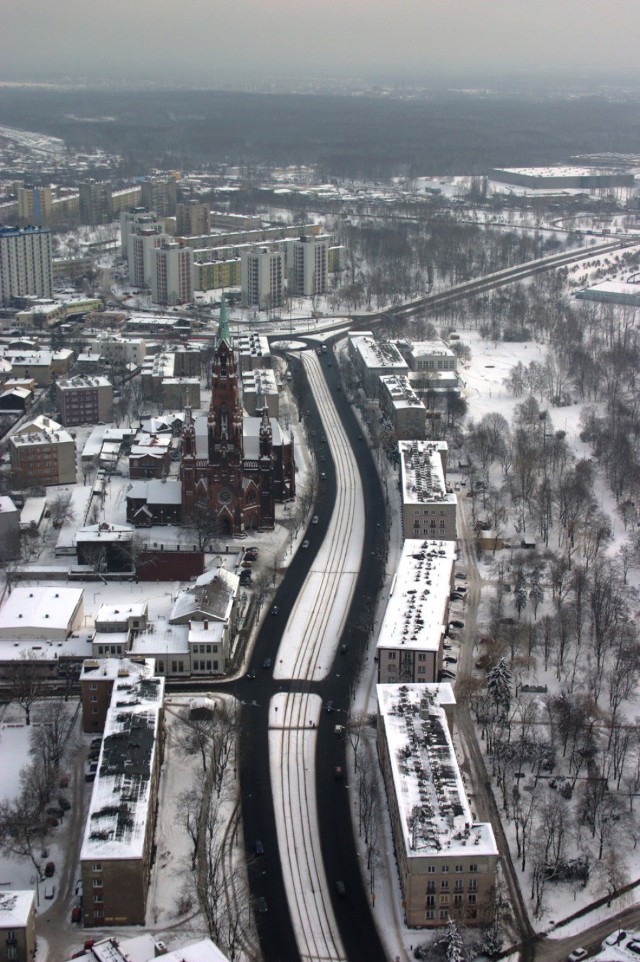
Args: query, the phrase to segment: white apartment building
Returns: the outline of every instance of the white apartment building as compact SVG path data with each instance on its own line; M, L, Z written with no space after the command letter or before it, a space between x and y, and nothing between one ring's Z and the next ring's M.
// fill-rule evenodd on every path
M134 233L139 229L157 226L161 233L161 225L159 224L156 212L150 210L145 207L135 207L121 213L120 218L120 238L121 256L127 257L128 253L128 242L130 235Z
M458 764L452 738L455 698L450 685L403 685L378 685L378 751L387 794L406 924L412 927L442 927L449 917L470 926L488 924L494 914L498 851L491 823L474 821Z
M445 478L447 447L446 442L400 441L398 445L400 461L403 532L405 538L437 539L455 541L457 537L456 515L457 511L457 497L453 491L448 490Z
M128 236L128 251L127 256L129 272L129 280L132 287L139 287L150 288L152 276L152 251L163 244L166 239L159 225L140 228Z
M50 298L53 293L53 274L50 230L34 227L29 227L22 229L11 227L0 227L0 304L7 305L16 297L36 296Z
M241 256L241 281L242 303L245 307L256 306L261 310L268 310L278 306L282 303L284 257L283 253L265 249L258 249L250 251L244 251Z
M381 413L392 423L395 436L398 440L423 439L426 433L426 410L423 404L411 386L406 375L389 374L380 376L379 381L379 401Z
M163 241L162 245L151 249L151 295L154 302L163 305L174 305L188 303L193 299L193 253L190 248L182 246L176 242Z
M287 241L287 280L289 293L302 296L310 296L324 294L327 288L328 262L328 255L330 239L328 235L309 236L305 235L296 240Z
M395 344L391 342L382 342L375 339L373 333L369 331L356 333L348 336L348 351L356 372L361 381L363 389L368 397L377 399L379 395L379 380L381 376L393 374L400 375L407 375L409 370L406 362Z
M404 540L401 557L392 582L377 642L378 678L379 683L437 683L443 660L443 644L447 625L451 591L454 583L456 544L448 540Z

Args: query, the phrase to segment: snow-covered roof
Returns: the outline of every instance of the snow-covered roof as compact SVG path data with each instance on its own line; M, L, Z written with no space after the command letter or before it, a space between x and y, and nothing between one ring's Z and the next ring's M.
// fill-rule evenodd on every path
M23 527L29 527L33 524L38 525L42 519L46 506L46 497L31 497L26 499L20 514L20 525Z
M67 379L62 379L56 382L56 387L63 391L83 389L87 388L108 387L112 386L111 382L104 376L97 376L83 374L81 375L75 375Z
M131 619L144 619L147 614L147 603L144 602L129 604L101 604L96 615L96 623L106 622L111 623L121 623L126 624Z
M275 373L272 369L262 368L247 371L242 373L242 387L244 392L260 393L265 395L278 393L278 388Z
M0 929L25 928L34 909L35 891L31 890L21 891L21 890L0 893Z
M70 628L78 608L82 605L83 589L79 588L62 587L16 586L6 599L0 610L0 638L12 637L14 632L18 629L23 638L28 630L33 638L48 638L51 631L62 632Z
M16 434L26 434L44 432L56 432L62 430L62 425L50 418L44 415L39 415L24 423L16 430Z
M134 678L128 675L115 677L110 709L107 713L98 767L87 820L81 855L81 860L132 859L140 858L143 853L148 818L154 815L150 809L152 777L158 749L158 738L164 694L164 679L159 677Z
M398 441L401 467L401 483L404 504L439 503L458 503L455 494L447 491L440 452L442 446L440 442L418 441Z
M38 445L46 445L48 446L74 442L71 436L64 428L54 432L44 431L29 433L16 434L11 437L11 442L17 447L30 447Z
M421 401L411 386L407 375L401 374L381 375L380 382L384 386L389 394L394 407L398 409L409 408L422 408L423 406Z
M134 531L132 527L127 525L110 524L105 522L95 524L78 529L76 538L77 543L96 542L121 542L131 541L133 537Z
M403 544L401 557L392 584L376 647L385 649L396 648L437 651L442 637L457 547L452 541L406 539Z
M229 619L233 603L239 587L239 577L226 569L221 567L203 573L196 581L194 585L179 594L175 602L168 621L174 624L200 616L209 617L221 622L225 622Z
M432 341L420 341L412 342L409 349L411 354L414 358L423 357L455 357L454 352L447 346L443 342L438 340Z
M171 654L181 654L188 655L189 650L188 641L188 624L168 624L164 621L158 621L150 624L146 629L135 636L132 643L131 654L140 655L147 657L165 657Z
M407 856L477 856L498 855L491 823L474 823L457 761L449 727L443 706L456 704L450 684L411 684L407 685L377 685L379 713L388 750L391 771Z
M350 335L349 339L354 348L360 355L366 367L374 369L387 368L408 372L408 366L394 343L377 341L371 335L364 333L355 335Z
M117 678L122 679L122 683L118 688L120 693L118 701L125 701L128 696L131 701L139 697L139 690L144 695L148 687L137 684L145 679L154 678L155 674L155 660L147 658L133 659L126 657L124 658L88 658L83 661L80 677L80 681L89 681L96 678L113 680ZM154 694L153 701L157 699Z
M182 498L181 481L176 479L153 479L149 481L137 481L132 483L127 496L132 499L145 499L147 504L181 504Z
M9 512L13 513L17 511L16 506L13 501L9 496L0 496L0 513L4 513Z

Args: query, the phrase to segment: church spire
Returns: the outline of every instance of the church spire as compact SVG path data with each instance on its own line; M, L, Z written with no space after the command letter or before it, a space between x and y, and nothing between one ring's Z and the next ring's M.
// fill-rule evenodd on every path
M229 348L233 350L233 342L229 327L229 323L226 300L224 294L222 295L219 321L219 325L217 339L218 345L223 341L225 341Z

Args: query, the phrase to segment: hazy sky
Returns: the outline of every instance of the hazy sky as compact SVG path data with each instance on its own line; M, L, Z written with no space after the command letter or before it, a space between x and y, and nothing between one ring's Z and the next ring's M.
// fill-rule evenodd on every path
M242 75L309 74L383 75L392 72L414 76L444 72L566 71L638 71L640 11L637 0L383 0L0 0L0 80L39 80L64 76L111 77L116 80L169 79L190 82L218 80L225 74L231 83L242 83Z

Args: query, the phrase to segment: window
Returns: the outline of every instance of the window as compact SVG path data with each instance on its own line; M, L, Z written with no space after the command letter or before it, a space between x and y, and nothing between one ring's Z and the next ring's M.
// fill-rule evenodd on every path
M441 882L441 889L446 890L449 888L449 881L446 879L442 879Z
M95 683L90 683L89 686L89 690L92 691L97 691L97 684Z
M426 661L426 653L419 653L418 656L418 661L422 662L425 661Z
M434 892L435 892L435 880L431 880L427 882L427 887L426 889L427 893Z
M426 900L426 906L429 907L434 907L435 905L435 895L427 895Z
M441 866L441 872L444 874L449 872L449 866L446 864L445 864Z
M101 893L95 893L93 899L94 903L98 903L98 904L103 902L103 894Z
M91 707L91 714L98 714L98 707L99 706L95 705Z
M469 872L474 873L478 871L478 867L477 864L471 864L469 867Z
M477 881L478 880L474 879L469 881L468 891L472 892L476 892L477 890Z
M445 894L440 896L440 904L443 905L448 905L449 903L449 894Z
M435 872L435 865L428 865L427 868L427 873L430 874L434 874Z
M91 695L90 698L90 702L92 703L96 703L98 700L98 696L96 695Z
M440 909L439 916L441 920L445 920L445 922L448 918L449 913L446 909L444 910Z
M457 895L454 895L454 906L458 907L462 906L463 902L463 895L459 894L455 894Z
M433 909L427 909L426 914L426 919L429 920L433 920L435 917L435 913Z
M460 873L464 871L464 866L460 864L457 864L455 867L455 871L456 873Z
M461 880L456 880L455 883L454 888L455 892L463 892L463 881Z
M102 863L96 862L97 863L92 863L92 871L95 872L102 872Z
M92 883L94 888L102 888L103 886L103 882L102 878L93 878Z
M477 900L477 896L474 892L474 894L469 894L468 896L468 900L469 904L476 904Z

